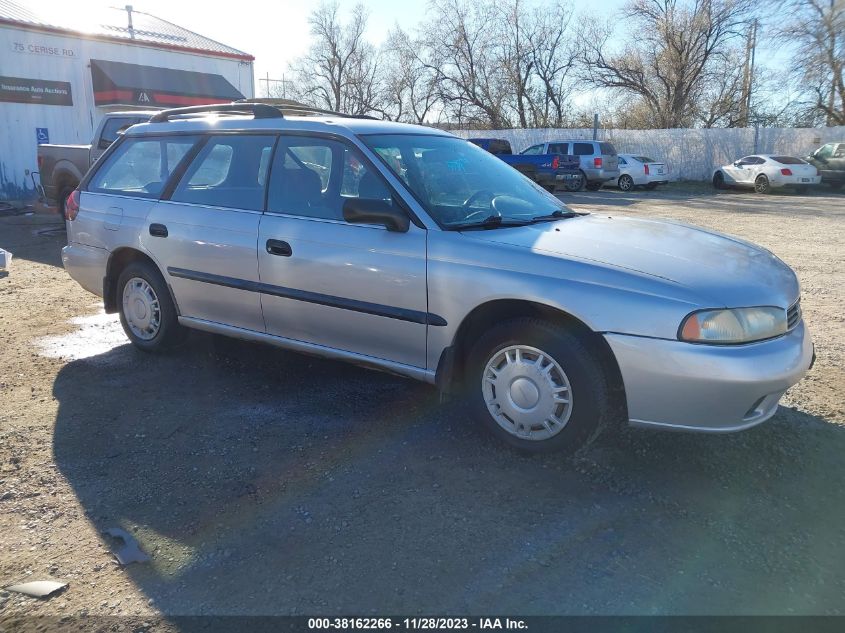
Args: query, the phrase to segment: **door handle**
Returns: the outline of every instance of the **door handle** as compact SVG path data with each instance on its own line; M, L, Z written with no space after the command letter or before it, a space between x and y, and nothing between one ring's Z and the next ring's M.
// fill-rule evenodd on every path
M272 255L288 257L292 255L292 248L287 242L273 239L269 239L266 243L266 251Z
M168 235L168 230L166 226L162 224L154 223L149 226L149 235L156 237L161 237L166 238Z

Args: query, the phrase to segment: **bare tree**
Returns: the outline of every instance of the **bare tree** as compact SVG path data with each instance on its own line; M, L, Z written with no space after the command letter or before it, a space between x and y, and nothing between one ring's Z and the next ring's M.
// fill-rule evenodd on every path
M446 110L462 125L486 124L494 128L508 127L510 122L505 111L505 104L511 89L502 64L496 29L497 12L490 2L469 3L465 0L432 0L429 6L434 17L422 26L420 36L422 48L419 60L435 75L439 98Z
M361 3L354 7L348 23L341 23L338 3L322 3L310 14L309 21L313 42L307 54L293 63L291 69L295 77L295 96L301 100L319 107L355 114L362 114L377 110L382 96L378 78L378 52L364 37L367 21L367 12Z
M781 43L793 48L791 59L795 67L794 75L802 92L798 105L803 107L806 120L809 124L845 125L845 32L845 2L841 0L776 0L773 4L781 14L791 18L775 26L776 37Z
M436 72L423 62L419 54L422 44L397 26L389 35L384 47L383 53L385 73L385 115L392 119L420 124L425 122L436 113L438 101Z
M616 54L611 51L613 30L595 20L585 26L585 35L582 39L582 60L585 66L587 79L595 86L621 90L636 96L649 115L650 127L688 127L694 124L701 109L697 100L704 95L707 82L715 76L714 67L736 38L741 36L752 9L754 0L630 0L624 11L632 26L631 42Z

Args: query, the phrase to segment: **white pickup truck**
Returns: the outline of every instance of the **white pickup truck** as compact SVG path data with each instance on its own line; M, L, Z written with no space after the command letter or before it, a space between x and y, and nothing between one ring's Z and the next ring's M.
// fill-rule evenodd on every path
M133 111L107 113L100 122L95 132L92 143L88 145L72 145L44 144L38 146L38 170L45 197L58 202L59 210L63 217L66 198L78 185L84 175L96 160L126 128L137 123L148 121L155 111Z

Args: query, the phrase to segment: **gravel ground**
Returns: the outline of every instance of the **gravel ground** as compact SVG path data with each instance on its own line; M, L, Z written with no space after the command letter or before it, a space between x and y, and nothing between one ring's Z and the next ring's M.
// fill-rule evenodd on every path
M126 344L115 318L101 314L101 304L68 278L58 258L64 235L40 232L58 226L54 215L0 218L0 245L16 255L9 274L0 273L0 586L49 577L69 582L66 592L41 601L0 590L0 625L25 615L286 614L840 614L845 612L845 315L845 196L754 195L676 186L660 192L568 194L572 207L600 213L676 218L760 242L795 268L802 282L804 314L817 345L818 361L806 379L789 391L778 414L766 424L741 434L713 437L622 429L605 435L582 457L572 462L556 456L522 457L490 439L425 385L355 367L198 334L178 353L162 358L146 356ZM133 533L152 561L122 568L113 561L113 544L101 531L119 526Z

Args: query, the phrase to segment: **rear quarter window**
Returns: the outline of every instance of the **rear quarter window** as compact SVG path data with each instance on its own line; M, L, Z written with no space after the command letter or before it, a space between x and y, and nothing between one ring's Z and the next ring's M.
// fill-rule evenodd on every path
M594 148L592 143L579 143L575 142L577 143L573 143L573 154L579 156L590 155L594 155Z
M606 142L600 142L599 146L601 154L613 156L617 155L617 152L615 148L612 143Z
M195 136L175 136L171 137L141 137L129 138L122 142L92 177L87 186L87 192L107 193L147 198L155 198L159 197L171 175L179 163L199 139Z

